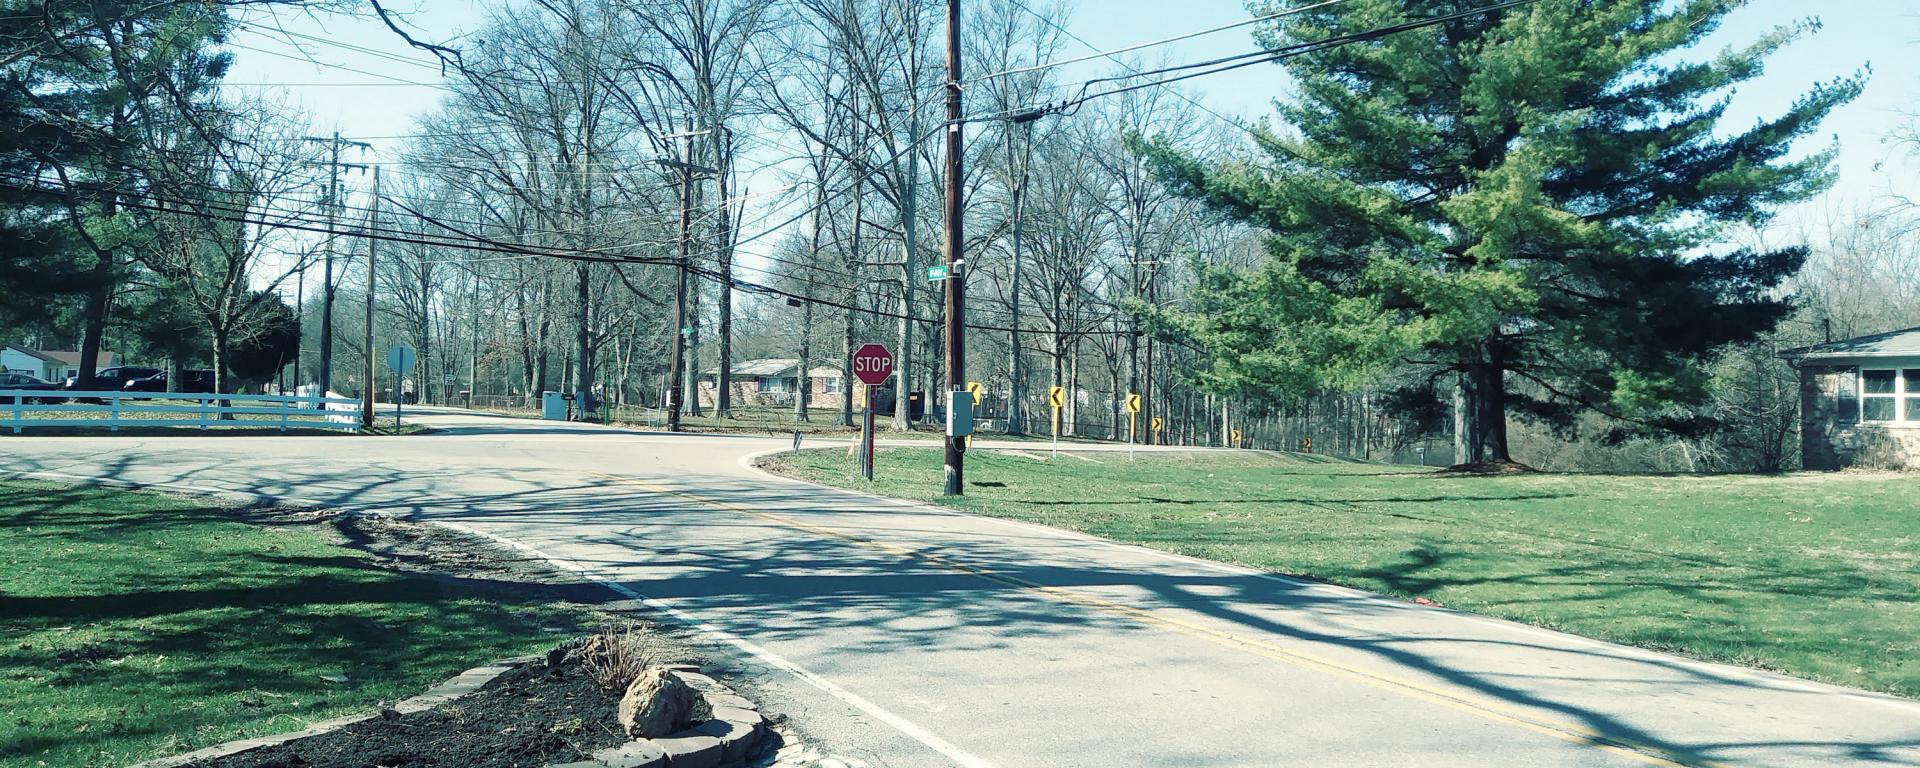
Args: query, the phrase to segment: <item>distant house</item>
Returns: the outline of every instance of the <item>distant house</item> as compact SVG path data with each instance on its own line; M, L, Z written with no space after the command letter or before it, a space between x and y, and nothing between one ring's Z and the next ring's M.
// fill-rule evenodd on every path
M1911 328L1790 350L1782 354L1798 368L1801 394L1802 459L1805 469L1830 470L1853 466L1897 468L1920 467L1920 328Z
M20 345L6 345L0 348L0 365L6 372L29 374L49 381L58 382L79 373L80 352L75 351L54 351L34 350ZM95 367L96 373L114 365L113 353L101 351Z
M775 358L738 361L732 367L730 382L732 390L731 403L741 405L792 407L799 388L798 359ZM820 366L809 369L809 403L811 407L836 408L840 405L841 370L835 367ZM699 396L703 405L717 404L719 368L706 370L700 383Z

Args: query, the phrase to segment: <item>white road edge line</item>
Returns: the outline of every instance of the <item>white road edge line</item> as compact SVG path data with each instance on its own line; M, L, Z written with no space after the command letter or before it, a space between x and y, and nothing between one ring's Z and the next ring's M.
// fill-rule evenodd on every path
M965 768L994 768L993 764L943 739L924 728L833 682L742 637L699 619L670 605L646 596L620 583L603 578L589 568L548 554L528 545L458 523L442 521L418 521L467 533L528 553L558 567L581 575L613 591L673 617L698 633L734 646L763 662L780 669L879 720ZM251 491L176 483L146 483L57 472L6 470L17 476L40 477L115 485L124 487L170 489L327 507L323 502Z
M1343 586L1294 578L1289 576L1110 540L1076 531L1022 521L990 517L921 502L891 498L864 491L839 488L775 474L757 466L756 461L763 457L791 451L787 448L771 448L742 456L738 464L749 472L768 479L867 498L896 507L936 514L967 518L1100 546L1175 561L1225 573L1275 581L1300 589L1328 592L1356 599L1379 602L1398 609L1407 609L1408 603L1381 595ZM1438 606L1429 606L1429 610L1441 610L1472 622L1512 632L1546 638L1620 656L1685 668L1707 675L1737 678L1782 690L1829 695L1920 714L1920 702L1739 667L1679 657Z

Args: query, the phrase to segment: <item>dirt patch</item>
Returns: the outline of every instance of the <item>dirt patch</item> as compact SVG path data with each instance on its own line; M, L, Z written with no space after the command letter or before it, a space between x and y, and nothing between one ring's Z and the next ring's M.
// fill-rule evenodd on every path
M1432 474L1439 475L1505 475L1538 473L1538 470L1528 465L1511 461L1494 461L1457 464Z
M620 692L603 689L579 661L571 659L554 667L538 661L505 673L472 694L428 710L406 714L384 709L381 717L362 721L329 733L192 765L207 768L508 768L585 760L591 752L627 742L615 718Z

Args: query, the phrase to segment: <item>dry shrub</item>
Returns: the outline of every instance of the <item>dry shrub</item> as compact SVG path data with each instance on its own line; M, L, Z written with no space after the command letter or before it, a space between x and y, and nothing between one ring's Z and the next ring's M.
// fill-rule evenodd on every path
M609 690L624 690L647 668L653 665L656 655L656 642L646 629L636 624L630 624L622 629L610 628L606 631L589 639L580 651L582 666L598 686Z

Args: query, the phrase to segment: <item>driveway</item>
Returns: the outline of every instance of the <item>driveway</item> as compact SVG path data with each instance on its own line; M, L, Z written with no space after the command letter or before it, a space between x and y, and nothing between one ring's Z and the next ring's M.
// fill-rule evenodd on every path
M790 439L645 433L436 410L408 412L439 431L415 437L11 437L0 443L0 470L233 492L409 516L458 526L538 553L708 635L722 660L757 678L764 705L830 751L885 766L1331 766L1920 765L1920 703L1610 645L1553 632L1113 543L1039 526L989 519L772 478L748 467L748 456L789 446Z

